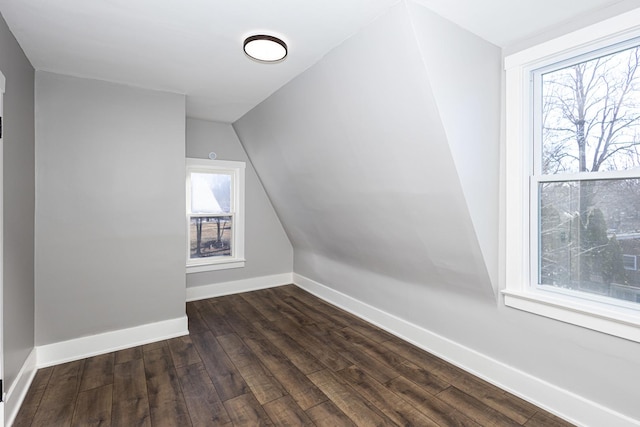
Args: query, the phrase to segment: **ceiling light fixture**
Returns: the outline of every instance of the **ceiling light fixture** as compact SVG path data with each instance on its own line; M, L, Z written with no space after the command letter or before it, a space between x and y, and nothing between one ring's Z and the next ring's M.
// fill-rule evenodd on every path
M254 35L245 39L243 47L247 56L259 62L266 63L276 63L284 60L287 55L288 51L286 43L277 37L266 35Z

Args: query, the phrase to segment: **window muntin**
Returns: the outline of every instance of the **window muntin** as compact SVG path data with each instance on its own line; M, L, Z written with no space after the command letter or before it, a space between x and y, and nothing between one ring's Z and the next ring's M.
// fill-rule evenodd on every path
M244 163L227 161L194 159L187 159L187 173L186 177L187 193L187 273L228 268L244 267Z
M634 293L618 292L620 286L640 290L640 278L628 273L624 266L623 252L636 255L636 232L640 230L640 180L634 178L640 165L640 46L627 44L623 48L616 46L575 59L552 65L533 72L534 146L531 215L532 256L531 277L533 286L539 290L569 290L576 296L596 295L606 301L613 299L636 300ZM621 172L629 178L619 178Z

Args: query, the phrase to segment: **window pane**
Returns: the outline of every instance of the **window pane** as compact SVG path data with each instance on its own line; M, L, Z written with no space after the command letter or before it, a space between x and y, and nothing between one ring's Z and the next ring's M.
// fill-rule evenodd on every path
M624 267L626 270L630 270L634 271L637 270L637 259L635 255L630 255L624 254L623 257L623 261Z
M231 175L227 174L201 173L190 173L191 189L191 213L231 213Z
M623 170L640 166L640 153L638 149L640 142L640 47L635 47L546 73L542 77L542 136L542 170L544 174Z
M211 257L232 256L231 240L232 241L232 216L212 216L210 217L192 217L190 220L190 258L195 259Z
M539 207L539 284L548 285L633 301L640 301L640 273L630 268L635 265L635 257L640 255L640 179L618 179L594 181L574 181L543 183L539 185L540 202Z

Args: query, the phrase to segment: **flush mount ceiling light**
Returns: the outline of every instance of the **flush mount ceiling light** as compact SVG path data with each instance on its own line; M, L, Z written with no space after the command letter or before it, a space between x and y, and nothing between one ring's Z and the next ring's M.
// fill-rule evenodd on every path
M254 35L245 39L244 44L244 51L250 58L262 63L275 63L284 60L288 52L286 43L279 38L267 35Z

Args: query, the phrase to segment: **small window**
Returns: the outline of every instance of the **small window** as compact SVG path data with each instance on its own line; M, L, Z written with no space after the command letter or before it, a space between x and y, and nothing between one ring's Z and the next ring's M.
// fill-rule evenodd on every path
M506 166L507 174L506 257L507 279L504 295L506 305L631 339L640 342L640 305L636 303L640 290L640 280L636 263L640 250L640 46L639 29L631 30L640 17L640 11L635 11L505 58L507 74L507 119Z
M625 270L636 271L637 269L637 256L635 255L630 255L624 254L623 257L623 265Z
M187 273L240 267L244 267L244 176L245 164L240 162L194 159L188 158L186 163L187 209Z

